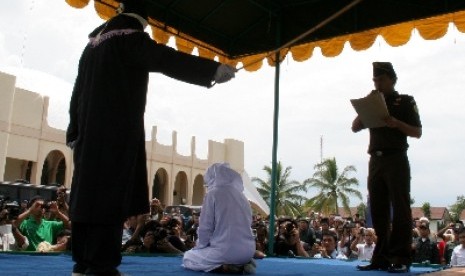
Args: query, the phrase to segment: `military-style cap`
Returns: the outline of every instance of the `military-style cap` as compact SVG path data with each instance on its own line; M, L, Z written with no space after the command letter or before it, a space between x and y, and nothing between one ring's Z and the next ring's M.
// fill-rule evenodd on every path
M377 77L381 75L386 74L392 78L395 79L397 78L396 74L391 63L389 62L373 62L373 77Z

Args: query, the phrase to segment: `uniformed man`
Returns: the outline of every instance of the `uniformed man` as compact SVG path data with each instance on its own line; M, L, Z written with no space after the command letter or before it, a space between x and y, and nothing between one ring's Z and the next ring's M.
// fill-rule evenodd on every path
M394 273L408 272L411 262L411 241L412 243L410 196L410 167L407 155L408 144L407 137L421 138L422 127L416 103L412 96L399 94L394 88L397 80L396 74L391 63L387 62L373 62L373 82L376 89L370 93L383 93L390 116L385 119L385 127L370 128L370 142L368 152L371 156L369 164L368 186L373 224L378 237L376 247L370 264L358 266L359 270L369 271L374 270L387 270ZM361 120L357 115L352 124L352 131L357 132L365 128ZM392 222L391 219L391 207L392 209Z

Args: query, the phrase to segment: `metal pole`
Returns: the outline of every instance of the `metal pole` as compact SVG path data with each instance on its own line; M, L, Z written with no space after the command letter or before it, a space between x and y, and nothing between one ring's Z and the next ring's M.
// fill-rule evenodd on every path
M278 135L279 105L279 91L280 69L280 53L279 51L275 53L275 71L274 104L273 131L272 163L271 187L270 206L269 230L268 247L268 256L274 255L274 243L275 221L275 207L277 179L277 155ZM277 35L276 40L278 46L280 44L281 34L281 23L278 18L277 31Z

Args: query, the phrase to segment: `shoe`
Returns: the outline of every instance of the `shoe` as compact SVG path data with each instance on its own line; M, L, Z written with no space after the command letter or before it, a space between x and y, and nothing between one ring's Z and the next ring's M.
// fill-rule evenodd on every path
M357 269L361 271L366 271L381 270L385 271L388 270L388 266L387 265L383 265L373 264L369 263L371 264L363 265L357 265Z
M243 272L245 274L255 274L256 272L256 262L252 259L250 262L244 265Z
M388 268L388 272L391 273L406 273L410 271L410 267L408 265L400 264L393 264Z

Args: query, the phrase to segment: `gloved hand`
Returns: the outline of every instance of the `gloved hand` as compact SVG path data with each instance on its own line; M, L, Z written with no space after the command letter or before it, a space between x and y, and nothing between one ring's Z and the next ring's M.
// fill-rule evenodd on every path
M219 65L216 72L214 76L214 81L217 83L222 83L226 82L235 77L235 74L236 70L234 67L224 64L220 64L222 65Z
M75 145L76 141L76 140L70 142L69 143L68 141L67 146L73 150L74 150Z

